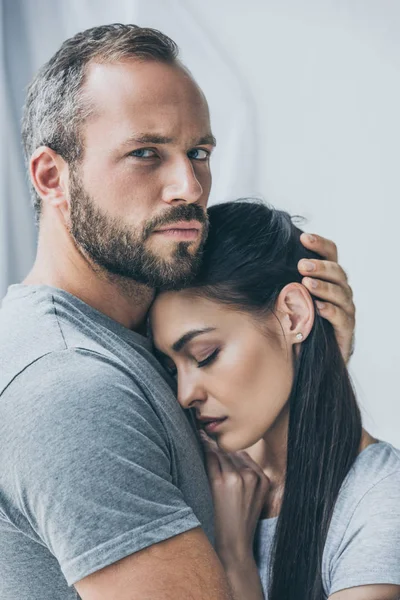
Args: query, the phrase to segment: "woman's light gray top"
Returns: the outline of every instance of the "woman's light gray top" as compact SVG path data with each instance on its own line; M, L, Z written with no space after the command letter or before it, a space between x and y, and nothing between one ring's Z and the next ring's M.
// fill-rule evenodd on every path
M369 446L360 453L343 483L335 506L324 549L322 563L322 573L324 593L327 597L340 590L352 587L371 584L400 584L400 451L384 441ZM260 521L255 540L255 551L266 600L269 580L270 555L277 518L271 518Z

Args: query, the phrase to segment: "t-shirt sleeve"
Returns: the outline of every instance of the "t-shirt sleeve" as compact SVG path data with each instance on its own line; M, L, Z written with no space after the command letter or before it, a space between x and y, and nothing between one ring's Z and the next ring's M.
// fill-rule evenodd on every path
M142 549L200 525L198 520L173 481L168 436L154 408L129 375L103 357L85 351L67 350L43 358L27 369L18 383L25 398L29 394L26 411L18 416L20 433L17 437L15 463L16 484L21 512L39 538L55 556L69 585L106 566Z
M370 489L357 504L335 555L331 560L329 595L347 588L373 584L391 584L400 585L400 471L396 471L383 478Z

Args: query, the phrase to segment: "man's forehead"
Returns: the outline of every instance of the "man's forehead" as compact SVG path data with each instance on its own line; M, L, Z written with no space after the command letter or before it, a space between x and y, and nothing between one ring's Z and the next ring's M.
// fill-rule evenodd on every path
M187 102L199 109L208 110L207 102L202 92L194 80L183 68L178 65L153 61L140 61L136 59L128 59L115 63L90 63L87 68L84 85L84 92L90 96L95 105L100 109L108 104L123 101L151 104L152 107L161 109L166 105L172 105Z
M173 65L151 62L138 62L136 59L113 64L92 64L88 69L84 93L88 96L92 109L91 123L103 117L113 126L119 143L129 145L130 142L149 143L174 143L174 140L182 139L182 134L196 144L216 144L211 133L208 106L203 94L194 81L180 68Z

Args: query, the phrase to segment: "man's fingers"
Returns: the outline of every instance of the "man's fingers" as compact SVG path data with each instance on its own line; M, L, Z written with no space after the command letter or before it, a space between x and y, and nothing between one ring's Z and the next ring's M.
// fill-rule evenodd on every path
M337 247L332 241L313 234L301 234L301 241L305 247L319 254L325 260L311 259L303 259L299 261L298 267L299 271L303 276L302 283L314 297L319 299L316 303L320 315L325 318L333 325L337 341L346 363L352 354L354 343L355 309L352 290L348 283L346 272L337 264L338 256Z
M327 281L345 286L347 286L351 293L351 289L347 282L347 274L337 262L312 259L301 259L298 264L298 270L302 275Z
M342 287L341 285L335 284L320 280L307 277L302 279L302 284L317 298L332 304L340 309L344 310L347 315L354 316L355 312L355 307L353 302L351 290L349 286Z
M319 254L325 259L329 261L337 262L338 258L338 253L337 248L334 242L320 236L313 234L307 234L303 233L300 238L301 242L306 248Z
M316 303L319 314L330 322L334 327L337 332L341 332L346 329L353 328L355 323L355 318L354 314L350 314L345 311L341 308L330 303L318 301Z
M350 315L340 308L332 304L323 302L317 301L317 308L320 315L331 323L334 329L337 340L345 362L347 363L354 350L354 339L355 313ZM353 335L348 335L350 331Z

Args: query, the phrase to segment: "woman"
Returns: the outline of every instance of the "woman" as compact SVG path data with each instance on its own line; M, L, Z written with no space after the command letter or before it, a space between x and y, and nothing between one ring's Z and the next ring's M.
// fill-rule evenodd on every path
M330 324L319 315L312 298L302 283L296 265L301 258L320 258L305 250L299 240L301 232L286 214L256 202L238 201L209 208L210 231L200 272L186 289L161 293L152 307L151 322L154 342L162 362L178 379L178 400L185 409L195 409L200 428L215 440L218 446L207 443L207 464L214 498L216 522L216 548L238 599L257 600L267 596L271 600L359 600L397 599L400 595L400 453L389 444L373 439L364 429L348 373Z

